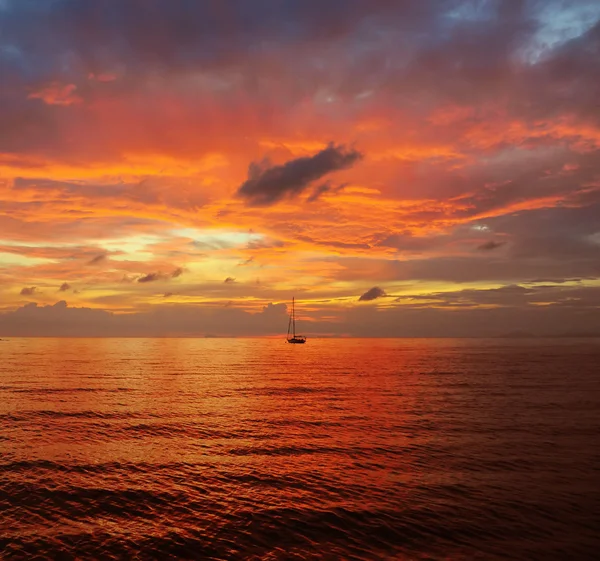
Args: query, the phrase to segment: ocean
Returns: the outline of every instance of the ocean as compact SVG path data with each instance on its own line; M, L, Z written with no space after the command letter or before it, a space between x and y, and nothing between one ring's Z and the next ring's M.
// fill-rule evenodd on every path
M463 340L451 339L310 339L305 346L288 345L281 339L12 339L0 342L0 559L283 559L372 560L437 559L598 559L600 546L600 341L591 339Z

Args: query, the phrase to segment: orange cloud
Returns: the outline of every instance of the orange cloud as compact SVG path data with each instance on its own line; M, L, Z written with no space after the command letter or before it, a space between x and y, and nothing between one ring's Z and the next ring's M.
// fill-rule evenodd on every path
M81 103L83 99L75 93L77 86L74 84L66 84L64 85L57 82L53 82L39 90L31 93L28 95L28 99L39 99L49 105L56 105L67 106Z

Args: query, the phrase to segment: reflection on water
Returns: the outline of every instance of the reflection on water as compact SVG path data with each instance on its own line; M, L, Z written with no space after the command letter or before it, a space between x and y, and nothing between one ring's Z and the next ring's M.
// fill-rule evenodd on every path
M593 444L600 434L600 345L591 341L313 340L299 348L277 340L251 339L15 339L2 343L0 377L0 550L6 558L30 556L100 558L309 559L495 559L591 559L599 548L598 448Z

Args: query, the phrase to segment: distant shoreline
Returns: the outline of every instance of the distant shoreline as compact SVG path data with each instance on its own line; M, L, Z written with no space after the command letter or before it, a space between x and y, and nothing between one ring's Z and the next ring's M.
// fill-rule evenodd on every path
M308 340L344 340L367 339L371 340L436 339L477 340L536 340L559 339L600 339L600 334L559 334L555 335L515 334L504 334L506 335L483 336L389 336L385 337L373 336L348 336L308 335ZM6 342L16 339L196 339L200 340L211 339L247 339L278 340L285 341L285 337L268 335L225 335L221 336L213 335L209 336L201 335L117 335L113 336L95 335L7 335L0 338L0 342Z

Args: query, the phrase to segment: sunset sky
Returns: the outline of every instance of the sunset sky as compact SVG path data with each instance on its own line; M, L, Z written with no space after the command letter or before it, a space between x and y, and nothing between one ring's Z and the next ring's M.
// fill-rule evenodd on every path
M300 330L307 335L433 336L498 335L518 330L541 334L600 332L600 1L469 0L0 0L0 335L277 335L287 330L286 307L296 296Z

